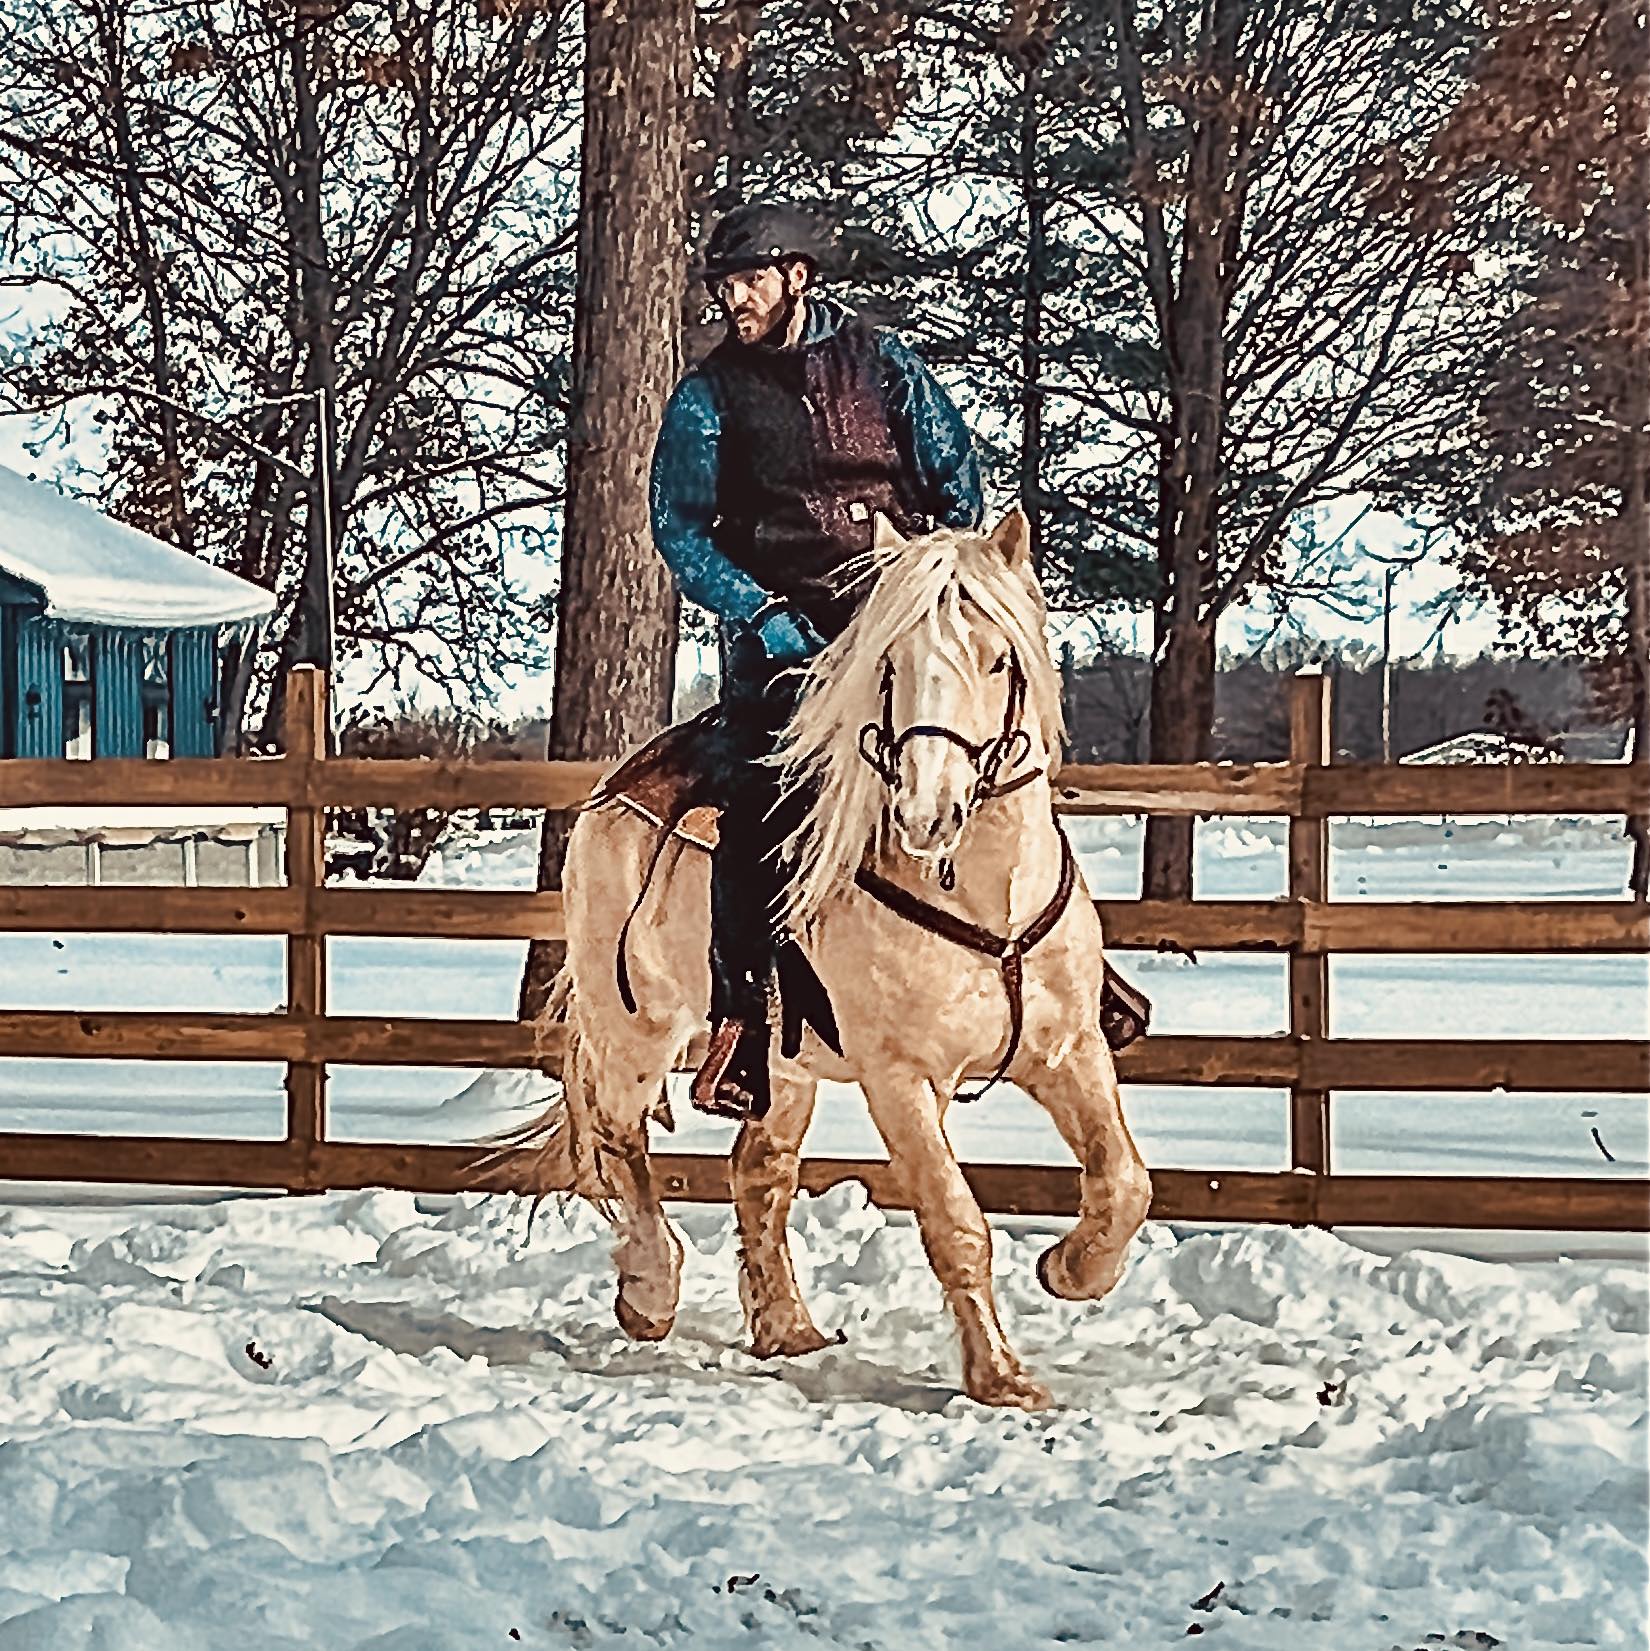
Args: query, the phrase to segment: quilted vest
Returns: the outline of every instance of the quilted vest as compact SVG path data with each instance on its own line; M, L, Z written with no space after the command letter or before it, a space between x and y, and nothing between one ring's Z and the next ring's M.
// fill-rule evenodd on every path
M790 349L744 346L730 338L713 351L700 368L716 402L720 424L716 541L719 549L769 590L796 605L828 639L840 634L865 590L844 596L832 590L831 576L871 546L874 513L881 511L907 534L920 530L917 481L889 426L880 354L872 331L853 316L827 337Z

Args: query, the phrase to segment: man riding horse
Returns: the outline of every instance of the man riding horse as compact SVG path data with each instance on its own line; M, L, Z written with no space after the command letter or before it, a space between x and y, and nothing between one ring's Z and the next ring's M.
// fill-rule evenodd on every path
M823 240L813 220L792 206L753 202L727 213L710 236L703 278L727 322L726 339L681 381L666 409L652 465L652 515L656 544L687 596L716 613L724 627L725 675L715 777L722 817L712 871L712 1034L709 1054L691 1089L695 1104L709 1112L761 1116L768 1104L771 982L803 975L786 969L791 944L776 929L783 874L777 849L788 822L771 756L797 702L801 665L842 632L858 602L837 580L845 565L870 550L878 513L909 536L940 526L975 528L983 512L979 470L965 420L922 362L892 333L873 329L847 307L814 292Z

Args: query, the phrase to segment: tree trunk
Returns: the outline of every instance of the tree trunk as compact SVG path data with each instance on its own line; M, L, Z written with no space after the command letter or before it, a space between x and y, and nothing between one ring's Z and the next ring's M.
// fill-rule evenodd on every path
M670 715L677 614L675 591L651 540L647 483L653 443L679 368L684 248L684 187L693 26L693 0L586 0L586 66L566 508L561 552L554 695L548 754L551 760L615 758L659 729ZM531 945L518 1003L524 1019L541 1012L563 948L540 940ZM570 817L549 814L542 835L538 887L558 888Z
M1650 376L1641 368L1629 374L1621 513L1625 548L1633 721L1631 762L1650 768L1650 499ZM1650 348L1650 129L1650 75L1638 74L1627 120L1639 141L1632 167L1629 200L1633 229L1627 286L1639 312L1631 345L1641 353ZM1629 816L1626 830L1634 845L1629 887L1634 900L1650 900L1650 816Z
M1211 760L1216 654L1212 623L1207 626L1176 626L1159 646L1151 682L1149 750L1151 763L1199 763ZM1147 821L1144 846L1142 898L1176 900L1192 898L1194 819L1189 816L1150 816Z
M1213 601L1220 573L1219 510L1226 408L1226 326L1231 284L1228 260L1239 199L1232 184L1238 136L1227 117L1211 111L1191 131L1178 289L1166 307L1171 419L1160 466L1157 531L1160 584L1156 608L1150 746L1152 762L1207 762L1212 742L1216 611ZM1191 899L1193 892L1191 818L1152 818L1147 825L1142 882L1144 899ZM1230 0L1215 5L1211 31L1199 55L1199 69L1217 85L1236 83L1236 41L1243 8Z

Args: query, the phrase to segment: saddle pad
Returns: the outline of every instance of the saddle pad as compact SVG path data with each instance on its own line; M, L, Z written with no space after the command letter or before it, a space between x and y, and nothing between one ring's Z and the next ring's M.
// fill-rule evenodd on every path
M714 850L718 839L719 810L708 806L691 808L677 821L672 829L674 835L690 845L706 851ZM615 803L638 815L656 827L662 827L667 823L642 800L622 792L602 798L602 803Z
M704 794L705 774L701 744L716 714L714 709L660 733L627 758L601 782L586 805L593 808L617 804L694 845L707 850L715 847L718 810L697 800Z

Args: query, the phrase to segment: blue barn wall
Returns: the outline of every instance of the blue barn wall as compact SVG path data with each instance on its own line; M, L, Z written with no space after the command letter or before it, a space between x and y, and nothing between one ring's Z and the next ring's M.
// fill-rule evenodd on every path
M93 750L96 757L140 757L144 755L143 644L146 635L167 635L169 750L174 757L212 757L218 750L217 708L219 632L215 627L181 629L167 634L65 624L41 614L37 596L31 606L7 598L22 594L22 588L0 583L0 757L63 757L64 750L63 654L65 634L76 631L91 635Z
M20 757L61 757L63 753L62 646L58 624L37 613L20 613L13 627L15 754Z
M0 570L0 758L17 755L16 725L19 701L18 696L15 634L17 625L25 612L38 609L44 604L40 590L22 583Z
M93 750L97 757L135 757L144 755L141 692L141 641L138 633L109 629L97 629L93 634Z
M0 760L15 755L15 690L14 679L15 673L13 632L18 612L13 605L0 602Z
M152 631L70 624L45 616L43 592L0 572L0 758L64 756L64 643L69 633L90 635L93 720L93 754L97 757L140 757L144 755L143 655L145 637L166 638L169 754L179 757L216 756L219 743L218 676L224 635L243 637L256 631L257 626L205 627Z
M218 633L210 629L177 630L171 636L170 661L172 721L172 755L180 757L200 757L217 755L217 681Z

